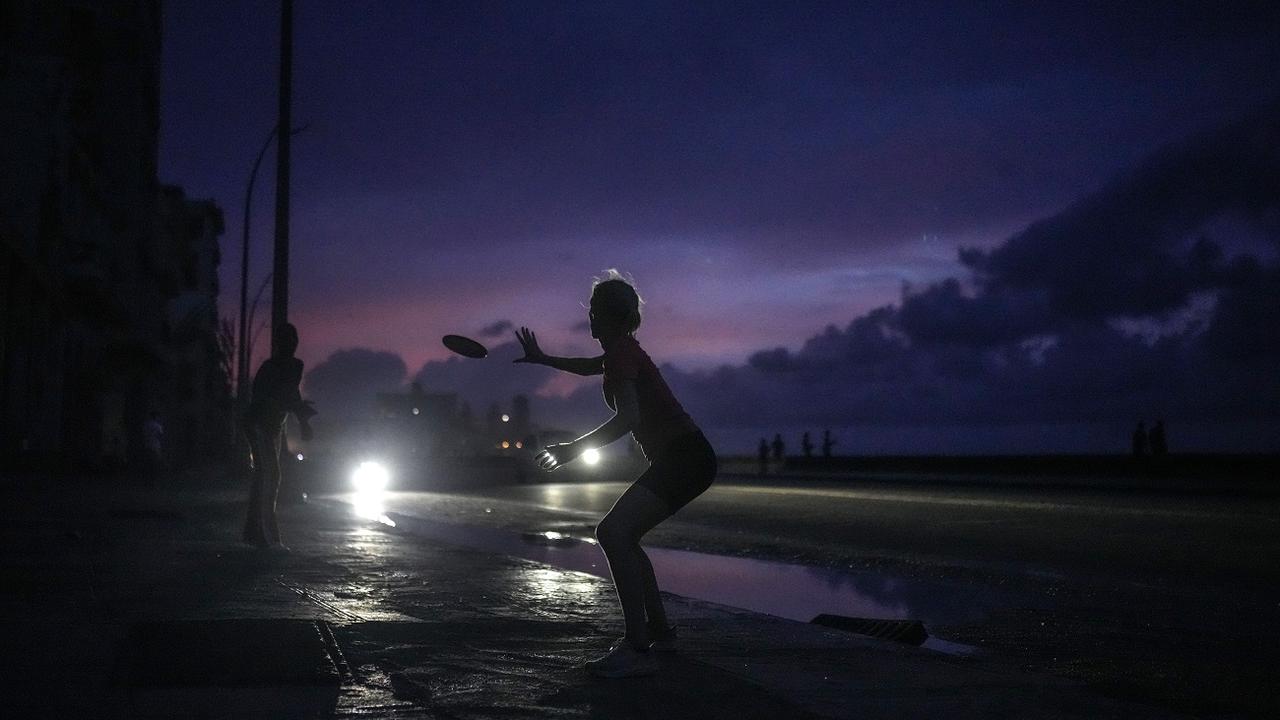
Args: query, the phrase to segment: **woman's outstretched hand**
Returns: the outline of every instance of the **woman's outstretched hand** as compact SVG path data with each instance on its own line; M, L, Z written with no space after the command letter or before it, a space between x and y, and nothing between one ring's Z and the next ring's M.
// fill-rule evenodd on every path
M522 327L515 334L517 339L521 345L524 353L524 357L514 360L515 363L523 363L544 364L547 357L545 353L540 349L535 334L526 327Z
M535 461L542 470L550 472L579 457L573 443L559 443L548 446L535 456Z

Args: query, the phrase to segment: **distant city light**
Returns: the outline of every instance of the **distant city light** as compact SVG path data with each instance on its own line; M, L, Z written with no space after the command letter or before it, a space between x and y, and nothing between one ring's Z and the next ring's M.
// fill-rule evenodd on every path
M601 457L599 451L595 449L589 449L583 453L581 457L586 464L591 465L595 465L600 461Z
M412 414L416 416L420 414L420 409L416 407L415 407L413 408L412 409Z
M523 448L523 444L520 440L515 443L515 447L518 449L522 449Z
M505 423L510 421L510 416L507 414L502 414L501 417L501 421Z
M511 446L510 445L509 441L503 440L505 441L502 441L501 445L503 449L507 449Z
M303 461L305 458L303 453L297 453L296 457L298 461Z

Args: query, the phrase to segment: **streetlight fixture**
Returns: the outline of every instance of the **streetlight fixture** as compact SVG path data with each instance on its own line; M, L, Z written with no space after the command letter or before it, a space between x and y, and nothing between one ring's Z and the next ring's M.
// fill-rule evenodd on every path
M247 398L251 358L248 339L249 307L247 300L248 289L251 203L257 174L266 153L275 139L279 125L270 131L254 161L248 180L243 211L239 327L237 343L237 399L242 405ZM289 135L296 135L308 128L308 123L293 129Z

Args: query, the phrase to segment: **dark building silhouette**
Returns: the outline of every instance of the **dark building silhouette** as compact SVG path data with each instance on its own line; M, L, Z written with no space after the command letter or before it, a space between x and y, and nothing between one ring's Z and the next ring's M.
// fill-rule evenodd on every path
M496 443L496 439L502 435L503 431L502 412L498 403L494 402L490 406L486 414L485 427L485 431L490 441Z
M185 460L231 438L219 430L222 403L216 299L217 236L222 232L221 214L212 203L192 203L176 188L161 188L157 176L161 7L155 0L44 1L4 2L0 27L0 117L6 150L0 161L0 286L5 294L0 321L0 464L6 466L91 467L129 461L136 466L145 455L141 429L149 411L156 410L168 419L169 441L181 447L175 455Z
M452 393L426 393L420 384L414 382L407 393L377 393L376 398L376 415L370 428L397 452L409 456L461 455L468 437L466 430L459 425L460 416L458 396Z
M220 335L217 300L219 289L218 272L221 256L218 237L225 231L222 212L213 201L188 199L181 187L163 186L160 193L157 228L159 244L168 254L165 294L170 296L166 305L165 331L166 359L169 386L166 401L169 448L176 456L202 458L218 455L228 449L233 430L230 421L232 410L230 388L232 348L229 344L229 326L225 337Z
M509 435L514 438L523 438L530 434L532 428L530 402L527 396L522 394L513 396Z

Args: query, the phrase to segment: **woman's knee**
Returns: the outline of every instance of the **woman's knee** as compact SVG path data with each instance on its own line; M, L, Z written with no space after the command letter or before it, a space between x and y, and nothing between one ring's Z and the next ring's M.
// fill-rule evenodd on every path
M629 522L614 513L610 513L603 518L596 528L595 537L602 548L607 552L634 544L638 544L638 539L635 535L634 529Z

